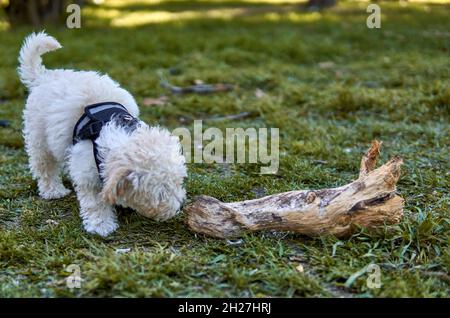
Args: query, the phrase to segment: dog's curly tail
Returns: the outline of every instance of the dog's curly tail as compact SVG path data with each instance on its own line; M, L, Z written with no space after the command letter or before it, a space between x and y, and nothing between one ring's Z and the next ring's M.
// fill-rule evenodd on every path
M28 88L33 87L36 83L36 81L46 70L42 63L41 55L54 50L61 48L60 43L54 38L48 35L43 31L39 33L33 33L25 39L19 54L19 63L18 72L21 80Z

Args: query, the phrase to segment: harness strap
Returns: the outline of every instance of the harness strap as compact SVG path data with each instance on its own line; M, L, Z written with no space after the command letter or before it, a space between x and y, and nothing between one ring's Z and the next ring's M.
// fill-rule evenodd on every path
M111 102L106 102L89 105L84 108L84 113L77 122L74 128L73 135L73 144L75 144L82 140L91 140L93 145L93 152L96 165L101 181L103 182L100 169L101 161L97 147L96 140L99 136L104 125L114 119L117 125L128 128L129 131L134 131L136 128L139 120L130 115L125 107L119 103Z

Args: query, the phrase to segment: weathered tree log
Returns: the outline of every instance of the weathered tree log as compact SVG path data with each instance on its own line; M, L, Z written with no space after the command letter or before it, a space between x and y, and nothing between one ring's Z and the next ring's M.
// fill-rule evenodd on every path
M292 231L311 236L331 234L341 237L349 235L353 232L357 225L371 229L386 224L394 224L399 222L403 214L404 200L396 194L396 185L400 176L400 169L403 162L400 157L395 157L377 169L375 167L379 154L381 142L373 141L372 146L362 158L359 176L357 180L338 188L315 190L293 191L272 195L257 199L230 203L225 203L209 196L201 196L194 198L193 202L185 208L187 215L187 223L193 231L221 238L235 237L247 232L262 230L275 230Z

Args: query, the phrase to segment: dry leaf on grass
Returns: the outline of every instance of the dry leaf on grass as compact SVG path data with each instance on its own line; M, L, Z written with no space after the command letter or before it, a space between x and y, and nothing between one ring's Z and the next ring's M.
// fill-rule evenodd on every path
M168 101L169 100L167 96L161 96L157 98L144 98L143 101L143 105L146 106L160 106L165 105Z

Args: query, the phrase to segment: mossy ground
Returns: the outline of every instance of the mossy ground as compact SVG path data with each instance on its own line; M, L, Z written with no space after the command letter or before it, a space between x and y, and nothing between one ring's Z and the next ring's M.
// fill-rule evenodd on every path
M449 296L450 267L448 198L450 73L449 8L446 4L382 2L382 29L366 28L366 2L344 2L325 12L304 12L294 3L223 1L115 1L96 7L85 7L80 30L72 30L48 26L47 30L65 47L44 57L48 68L94 69L107 73L132 93L141 105L144 97L157 97L167 93L159 84L157 70L171 71L170 82L186 86L196 80L237 84L238 89L233 92L206 96L171 96L166 106L142 107L142 118L152 124L159 123L171 129L181 126L192 128L193 120L250 111L251 117L232 121L204 121L204 127L280 127L280 168L278 174L261 176L256 165L214 165L190 164L186 185L189 199L203 193L227 201L246 199L287 190L331 187L347 183L357 175L360 156L374 138L383 140L382 161L399 153L405 162L398 190L406 200L405 215L400 224L369 233L362 229L349 239L341 240L332 237L310 238L290 233L263 232L246 236L236 243L196 235L187 229L183 214L165 223L157 223L125 211L119 212L120 230L105 239L83 232L74 193L62 200L44 201L37 196L36 184L29 173L21 135L21 114L27 93L16 75L17 56L22 40L32 30L28 28L9 30L4 22L0 24L0 119L9 119L12 126L0 129L0 296L12 297L99 296L246 296L443 297ZM371 262L381 267L381 289L369 289L366 284L367 274L348 279ZM80 289L67 289L65 266L79 264L83 281ZM255 89L264 90L266 97L255 97ZM132 248L128 253L115 253L121 248ZM303 274L295 268L300 264L304 266Z

